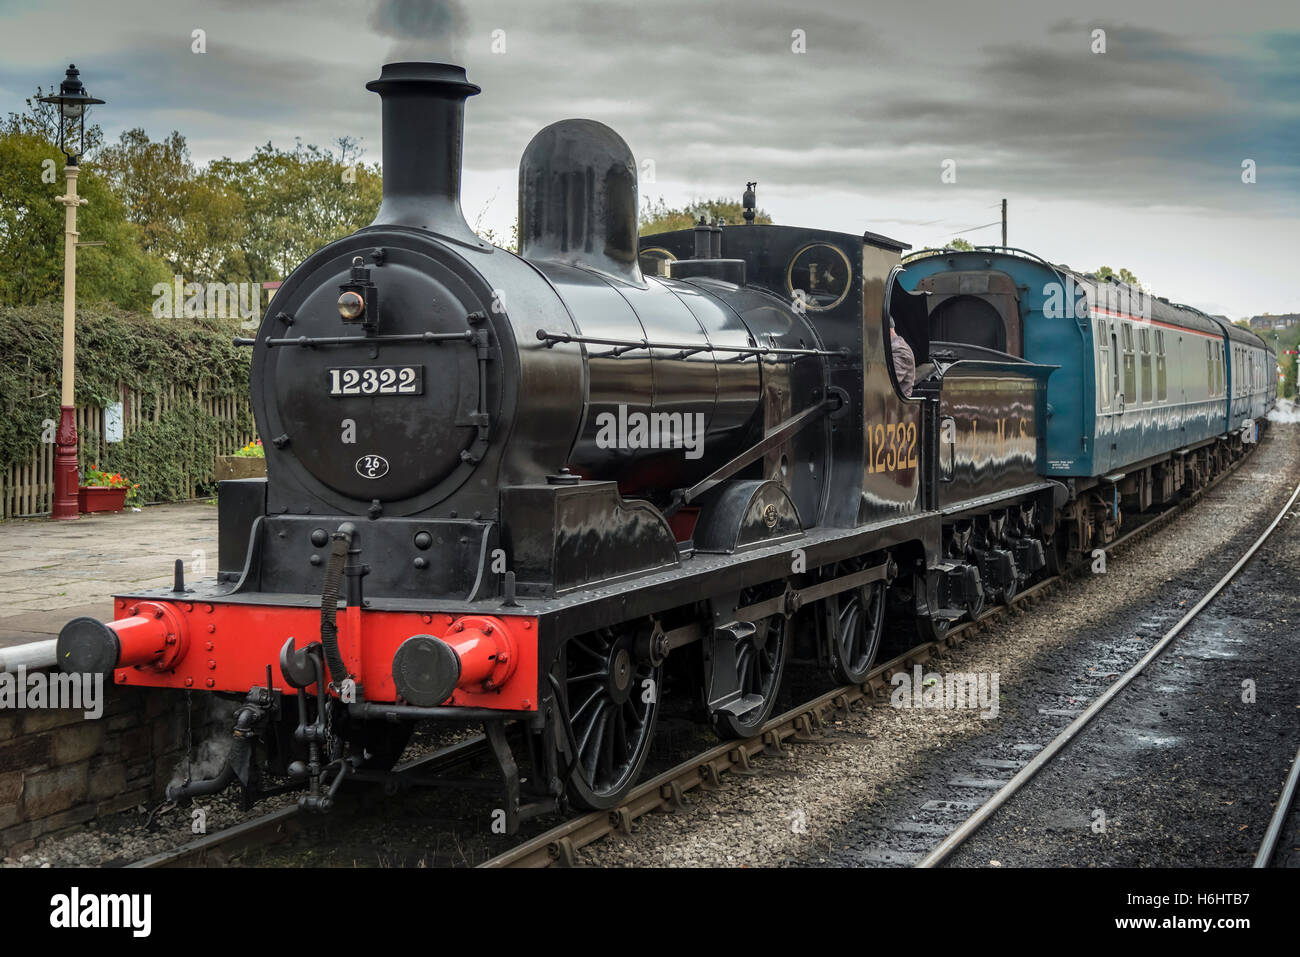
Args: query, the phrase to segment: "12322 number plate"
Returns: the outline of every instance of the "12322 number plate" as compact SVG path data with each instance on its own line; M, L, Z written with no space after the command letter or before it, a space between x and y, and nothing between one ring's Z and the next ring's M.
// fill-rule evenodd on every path
M422 366L391 366L381 367L370 366L366 367L332 368L328 370L328 395L333 396L418 395L423 393Z

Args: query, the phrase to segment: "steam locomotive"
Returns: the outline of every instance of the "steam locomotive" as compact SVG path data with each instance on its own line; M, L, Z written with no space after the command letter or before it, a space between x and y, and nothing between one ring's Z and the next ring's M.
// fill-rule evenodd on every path
M267 479L220 483L218 575L212 580L117 596L114 620L73 619L58 637L64 670L105 673L122 685L238 696L229 759L216 777L173 787L177 801L239 784L250 798L281 787L300 788L303 808L328 810L346 781L384 778L399 760L416 722L481 723L503 781L507 826L560 807L612 808L638 780L665 698L687 701L721 737L749 737L770 717L789 661L820 667L836 682L863 681L876 656L887 616L932 636L1066 563L1118 529L1124 505L1139 508L1204 482L1241 449L1244 425L1205 414L1192 432L1153 412L1173 447L1126 465L1098 450L1131 448L1069 404L1094 369L1091 318L1065 321L1080 336L1069 356L1044 345L1061 337L1022 288L1031 256L939 252L900 263L907 245L880 235L753 224L754 188L745 192L746 225L697 227L638 239L636 165L626 143L604 124L566 120L540 131L520 161L518 255L483 242L466 224L459 205L464 103L479 90L456 65L390 62L368 87L383 100L383 200L374 223L319 250L292 272L252 340L251 402L266 449ZM919 375L911 396L901 393L891 358L890 321L915 351ZM1161 397L1186 360L1194 378L1203 356L1163 352ZM1058 471L1056 446L1086 426L1093 443ZM996 310L1004 338L986 338L988 308ZM1087 312L1097 289L1086 284L1074 305Z

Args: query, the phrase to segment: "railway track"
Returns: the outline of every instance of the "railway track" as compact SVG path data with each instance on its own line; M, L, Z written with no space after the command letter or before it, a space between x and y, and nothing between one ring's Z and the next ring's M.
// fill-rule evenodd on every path
M1300 751L1292 761L1291 768L1268 828L1252 867L1258 869L1267 868L1273 865L1279 839L1283 834L1290 813L1295 803L1297 788L1300 783Z
M954 647L991 626L1009 610L1031 607L1083 570L1074 569L1041 581L1019 592L1011 602L985 609L976 620L954 627L940 638L916 646L874 669L861 684L841 686L802 703L769 720L757 735L745 740L723 742L684 761L637 786L616 808L579 815L478 865L485 868L573 866L578 850L614 834L630 835L633 822L649 813L675 810L685 805L688 792L719 787L723 774L755 774L754 759L817 740L823 729L859 701L887 701L892 675L928 663L941 649ZM132 863L128 867L151 868L224 865L240 852L289 840L304 827L297 805L290 805ZM1112 554L1150 535L1190 507L1249 459L1246 455L1203 488L1158 513L1108 544L1106 552ZM487 749L482 735L401 764L398 769L417 775L430 774L470 759Z
M1080 568L1051 577L1020 592L1010 603L988 608L976 620L949 630L942 638L926 642L875 668L861 685L844 685L799 705L770 720L756 736L741 742L726 742L685 761L636 787L624 802L612 810L592 812L570 820L479 865L486 868L573 866L579 849L613 834L630 835L632 822L653 811L674 811L683 805L686 792L717 787L724 773L753 773L753 757L781 753L787 744L802 744L815 740L822 728L859 701L887 701L893 675L925 664L945 647L954 647L990 626L1011 609L1029 607L1065 583L1071 575L1083 572ZM1250 458L1245 456L1196 493L1165 509L1109 544L1106 553L1113 553L1154 533L1216 486Z
M918 868L931 868L941 864L1055 757L1135 678L1163 653L1240 572L1273 533L1300 496L1300 485L1297 485L1287 502L1264 531L1233 566L1216 583L1137 663L1114 682L1013 777L917 864ZM1294 763L1287 784L1255 863L1255 867L1265 867L1272 856L1275 844L1288 815L1288 810L1296 788L1297 767Z
M214 865L223 866L241 851L276 844L292 838L304 827L300 809L295 803L188 842L178 847L154 854L127 865L131 868L165 868ZM484 735L479 734L400 763L392 771L413 780L420 777L437 774L465 763L487 753L488 744ZM355 803L352 795L344 794L339 797L336 813L349 813Z

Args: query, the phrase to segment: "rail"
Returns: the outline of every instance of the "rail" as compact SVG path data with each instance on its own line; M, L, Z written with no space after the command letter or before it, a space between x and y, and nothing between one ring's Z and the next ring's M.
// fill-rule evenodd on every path
M1237 562L1136 664L1117 680L1006 784L915 866L919 868L931 868L941 863L972 835L1010 798L1018 792L1072 740L1126 687L1154 661L1239 573L1274 531L1300 496L1298 484L1286 504L1265 530ZM1294 766L1289 788L1294 791Z

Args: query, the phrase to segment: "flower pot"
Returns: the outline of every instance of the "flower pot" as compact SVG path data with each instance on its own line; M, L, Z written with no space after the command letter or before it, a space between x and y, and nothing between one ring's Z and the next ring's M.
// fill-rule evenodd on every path
M217 456L216 461L216 477L217 481L266 477L266 462L264 458L248 456Z
M80 486L78 490L79 512L84 513L113 512L119 512L123 511L127 489L121 488Z

